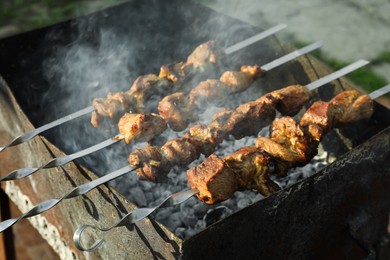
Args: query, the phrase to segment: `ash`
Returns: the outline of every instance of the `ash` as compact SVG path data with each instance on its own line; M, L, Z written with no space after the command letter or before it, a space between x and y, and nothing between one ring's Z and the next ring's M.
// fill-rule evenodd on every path
M215 205L208 205L193 197L181 204L173 207L163 208L156 210L152 215L152 217L167 227L179 237L184 240L196 234L212 224L264 198L264 196L254 191L237 191L232 198L228 200ZM110 183L112 185L128 199L140 207L154 207L161 203L165 198L173 193L190 189L186 175L186 170L199 164L205 159L202 155L200 158L189 165L188 168L174 168L169 174L168 182L156 184L140 178L134 174L127 175ZM275 176L271 176L273 180L283 189L289 187L294 184L303 179L311 176L326 166L329 161L328 155L320 145L318 155L306 166L290 170L287 176L282 178ZM238 140L232 138L223 142L216 151L217 156L224 157L245 146L255 145L256 137L248 137ZM182 133L176 133L172 131L168 131L163 134L161 139L169 139L182 136ZM268 127L259 132L259 136L268 136L269 131ZM140 147L147 144L139 144Z

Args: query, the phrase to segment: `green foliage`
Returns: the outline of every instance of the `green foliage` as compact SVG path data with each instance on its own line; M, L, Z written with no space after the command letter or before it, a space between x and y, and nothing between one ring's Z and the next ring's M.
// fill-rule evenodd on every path
M390 63L390 51L386 51L382 53L375 59L374 60L375 63Z
M0 27L10 24L18 27L21 31L25 31L53 24L101 9L125 1L123 0L103 0L99 1L93 0L0 0Z

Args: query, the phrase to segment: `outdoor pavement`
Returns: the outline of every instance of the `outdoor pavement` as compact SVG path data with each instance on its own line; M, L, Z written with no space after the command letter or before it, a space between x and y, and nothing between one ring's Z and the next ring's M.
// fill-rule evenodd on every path
M364 59L371 60L376 58L385 51L390 52L390 0L330 0L326 1L320 0L275 0L271 1L261 0L196 0L199 2L215 10L237 18L251 24L264 27L264 24L273 25L280 23L286 23L289 27L277 35L291 42L313 42L319 40L324 40L323 50L326 56L348 62L352 62L358 59ZM373 71L386 78L390 83L390 63L373 66Z

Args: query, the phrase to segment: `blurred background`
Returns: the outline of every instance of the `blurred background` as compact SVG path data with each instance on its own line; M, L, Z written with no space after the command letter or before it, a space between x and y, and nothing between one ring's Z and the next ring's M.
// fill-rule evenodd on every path
M193 0L215 10L244 21L255 26L274 25L281 23L286 23L289 27L277 36L297 47L319 40L323 40L325 45L321 51L315 52L315 56L334 69L340 68L351 62L360 59L370 60L371 64L366 68L349 75L350 79L366 91L369 92L390 82L390 15L390 0L377 0L373 1L363 0L275 0L271 1L259 0ZM0 39L42 27L87 14L124 2L123 0L0 0ZM28 222L24 220L23 225L15 225L15 246L17 259L55 259L57 256L29 226ZM21 213L13 206L13 214L17 215Z
M275 0L271 1L259 0L192 0L253 25L274 25L280 23L286 23L289 27L277 36L298 47L322 39L325 45L320 52L314 54L334 69L339 68L358 59L366 59L371 61L369 68L352 74L350 78L367 91L371 91L390 82L390 15L390 0L377 0L373 1L361 0L331 0L327 1L315 0ZM1 0L0 5L0 38L38 28L83 15L124 2L124 0Z

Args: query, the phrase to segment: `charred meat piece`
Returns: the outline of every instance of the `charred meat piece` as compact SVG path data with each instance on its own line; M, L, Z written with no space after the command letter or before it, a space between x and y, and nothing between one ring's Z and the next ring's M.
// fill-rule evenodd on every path
M201 151L201 153L207 156L211 155L215 150L216 146L224 139L222 135L222 131L220 129L213 127L208 126L204 124L199 123L189 128L189 136L191 136L196 139L202 142Z
M296 123L294 119L290 117L282 117L284 118L275 119L271 127L270 132L271 138L267 138L261 137L257 139L256 146L262 149L270 155L277 162L276 166L280 176L285 176L288 170L297 166L302 166L308 163L317 153L317 149L319 142L318 140L312 138L308 133L307 129Z
M340 93L328 102L318 101L313 104L304 114L300 122L301 125L317 124L324 130L324 134L331 128L341 126L341 125L361 120L370 118L373 112L373 102L368 95L363 95L355 90L349 90Z
M95 98L92 103L93 106L96 110L92 116L91 122L94 127L98 127L101 121L100 116L106 116L104 117L114 118L118 117L122 113L131 111L135 112L139 112L136 104L137 102L134 97L125 92L117 92L115 93L109 93L105 99L99 98Z
M160 78L153 74L147 74L149 75L140 76L136 79L130 89L129 94L134 97L137 101L137 105L142 108L146 111L154 111L156 104L161 98L165 96L167 92L170 93L175 92L177 86L170 81L164 78ZM158 99L154 104L150 104L151 99Z
M169 141L161 147L161 151L165 159L170 162L171 165L186 166L191 162L199 158L201 151L202 142L192 137L188 136L188 137L177 138Z
M177 63L164 65L160 68L159 78L165 78L175 83L180 83L184 80L185 74L184 69L183 71L184 62L179 62L181 63Z
M173 130L178 131L184 130L187 126L189 122L192 122L198 119L197 115L205 111L208 106L221 106L225 104L229 95L233 93L244 91L258 78L261 71L260 66L254 65L256 66L242 66L241 71L237 72L229 71L224 73L219 80L213 79L209 79L201 82L194 88L190 92L187 97L183 94L176 93L166 97L159 103L159 110L162 117L166 120Z
M208 204L213 204L229 199L239 187L239 180L237 176L231 168L221 159L214 154L211 154L203 163L198 166L194 167L187 171L187 175L188 181L191 187L199 190L199 193L197 195L200 200Z
M247 65L243 65L242 67L241 65L240 71L229 71L225 72L221 75L220 80L223 83L227 86L225 91L230 94L233 93L242 92L249 88L252 83L257 79L258 79L261 73L261 69L260 66L256 65L252 66Z
M373 102L371 98L367 95L363 95L354 89L349 91L345 91L339 94L330 101L330 108L333 119L333 127L337 127L346 124L364 119L367 119L371 117L373 113Z
M128 161L131 166L135 168L141 167L137 172L140 177L144 177L153 182L163 182L166 178L166 174L170 171L171 167L170 163L163 156L159 148L154 147L150 146L142 149L137 149L129 155Z
M187 95L182 92L178 92L171 95L167 96L162 100L160 102L158 106L158 110L160 115L167 123L172 130L176 131L180 131L184 130L187 126L188 122L197 120L197 116L192 112L192 107L190 103Z
M144 141L149 141L166 130L167 128L166 122L158 115L153 113L147 114L140 113L142 114L125 113L121 118L118 123L119 132L124 136L124 140L128 145L132 140L136 139Z
M196 77L197 74L206 74L209 76L215 75L218 70L217 68L218 62L219 64L218 58L223 59L224 55L223 50L216 46L215 41L209 41L202 44L197 47L188 57L186 63L182 67L186 75L191 75Z
M284 115L292 115L296 114L311 97L311 93L305 86L299 85L293 85L274 91L273 91L258 99L258 101L262 100L261 101L273 104L274 108Z
M280 107L279 104L285 104L289 103L286 99L291 96L294 99L298 99L298 95L288 94L288 91L295 93L302 93L304 101L308 99L305 91L297 91L293 88L301 88L301 86L289 86L287 90L279 90L284 94L278 95L276 91L271 95L267 95L263 98L241 105L235 111L223 110L217 113L213 118L212 122L208 125L199 124L191 127L189 133L186 133L184 137L167 142L164 149L162 148L158 151L163 152L163 156L170 166L188 164L193 160L197 159L201 153L207 156L214 152L217 145L232 134L235 138L240 138L250 135L257 135L260 130L271 123L275 116L275 110L274 106ZM177 93L166 97L160 104L159 109L161 117L172 118L177 118L181 124L175 125L168 121L169 124L177 129L181 129L186 126L187 119L184 120L178 110L185 110L191 115L186 96L182 93ZM142 171L158 171L160 168L153 166L143 166ZM188 147L188 153L179 154L179 150L186 151L183 147ZM162 175L166 174L164 166L161 171ZM146 175L154 176L155 172ZM147 165L148 159L143 162ZM295 103L292 107L296 108ZM303 105L303 102L298 103Z
M224 158L225 163L235 172L238 177L239 181L239 189L244 190L252 189L256 189L260 193L267 196L279 190L279 186L275 183L269 178L269 165L271 157L263 151L254 146L249 146L240 149L231 155Z

